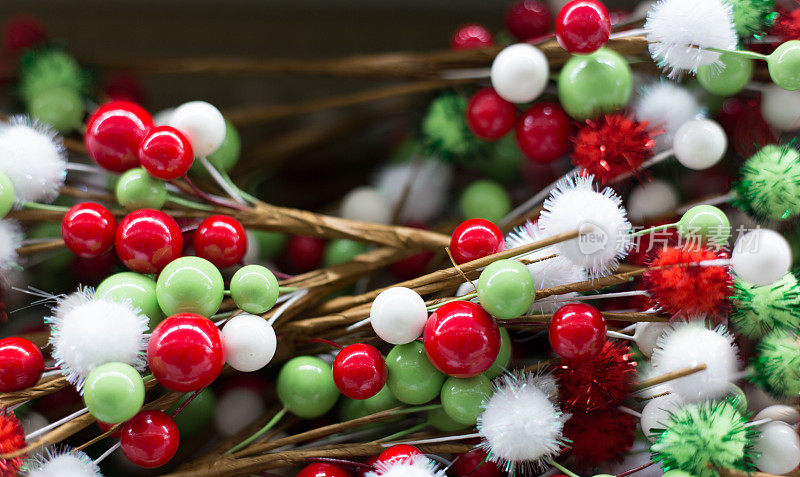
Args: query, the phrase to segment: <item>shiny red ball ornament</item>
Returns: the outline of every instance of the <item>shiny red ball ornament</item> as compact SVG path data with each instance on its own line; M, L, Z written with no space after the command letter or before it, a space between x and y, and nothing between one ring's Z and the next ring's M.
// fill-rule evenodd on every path
M178 130L169 126L158 126L151 129L139 146L138 155L141 165L153 176L162 180L171 180L183 177L191 167L194 159L192 147L188 139Z
M569 453L573 456L578 467L587 470L594 466L602 463L619 461L633 446L636 430L636 419L632 416L615 408L587 413L575 412L565 424L563 430L564 436L571 441Z
M182 392L195 391L208 385L218 377L224 365L224 351L219 330L213 322L202 316L191 313L180 313L165 319L154 329L148 342L147 353L148 366L159 383L172 390Z
M356 474L357 477L366 477L366 474L375 470L374 468L360 467L362 468L357 469ZM371 465L369 466L374 466L379 459L379 455L374 455L364 460L364 464Z
M455 261L460 264L488 256L500 252L504 250L504 239L502 233L498 227L490 221L483 219L471 219L461 223L454 231L451 237L450 246L450 250Z
M457 378L465 378L475 376L489 369L497 357L500 347L500 331L494 319L479 305L468 301L454 301L443 305L433 312L426 323L423 334L423 342L427 356L433 365L444 373Z
M462 454L458 454L456 459L453 462L452 470L455 477L500 477L505 474L500 467L494 462L487 460L487 452L480 448L476 448L468 452Z
M549 326L549 339L551 347L556 354L565 359L591 359L599 353L605 343L607 330L605 320L598 309L588 304L582 303L575 303L562 306L553 314Z
M592 412L619 406L631 393L637 376L636 363L628 345L617 342L606 341L599 354L592 359L559 360L553 369L553 375L557 382L560 405L565 412Z
M388 377L388 370L384 358L378 350L372 346L360 343L344 347L337 355L332 366L334 383L341 393L352 399L363 400L376 395L383 387Z
M424 457L424 454L417 448L411 445L405 444L397 444L386 449L380 454L374 464L375 465L380 463L383 467L402 462L406 462L417 457Z
M40 46L47 42L48 36L42 23L35 17L26 15L13 18L5 26L3 33L4 46L6 50L11 53L21 53L27 49L32 49Z
M140 467L151 468L162 466L171 460L177 451L180 439L178 427L172 418L163 411L155 410L145 410L138 413L123 425L121 440L122 451L129 460Z
M85 202L72 206L62 218L61 229L61 234L67 248L78 256L85 258L96 258L109 251L114 244L117 222L113 214L105 207L99 204L90 202Z
M297 475L297 477L351 477L351 474L342 468L336 465L327 463L312 463L301 470Z
M286 257L287 263L292 270L299 273L307 272L318 268L322 261L326 242L322 238L310 236L304 236L300 235L290 237L287 243L286 250Z
M139 166L138 152L140 144L149 131L153 128L153 121L149 113L135 103L124 101L113 101L98 108L89 118L84 139L88 154L98 165L113 172L123 172L129 169Z
M247 245L247 239L245 230L241 224L234 218L222 215L215 215L207 218L201 222L194 234L193 244L196 255L209 261L218 268L222 269L240 263L246 253Z
M41 376L44 368L44 361L43 356L39 348L29 340L18 337L0 338L0 392L5 393L17 391L27 388L37 383Z
M506 14L505 21L505 25L508 31L519 41L525 41L544 36L549 32L552 16L546 4L535 0L526 0L512 4Z
M540 163L549 163L566 155L570 149L570 138L572 131L572 124L570 118L557 103L543 102L534 105L522 114L517 123L515 136L518 146L525 156L531 160Z
M500 139L513 128L516 120L517 111L515 106L501 97L491 88L484 88L475 93L468 103L466 110L466 121L469 128L475 135L484 140L492 141Z
M555 32L558 43L569 52L579 54L587 54L595 51L607 43L611 32L611 24L609 14L605 6L597 0L573 0L560 9L555 22Z
M183 246L183 239L180 228L173 218L161 211L150 209L141 209L127 215L120 223L117 229L115 240L115 248L118 256L125 266L138 273L151 274L157 273L173 260L180 257Z
M390 265L389 269L394 276L401 280L409 280L417 277L423 274L426 268L435 255L435 253L430 251L426 251L417 253Z
M473 23L461 26L454 34L451 40L451 50L467 50L484 48L492 45L493 39L491 32L483 25Z
M12 412L3 407L0 411L0 447L3 453L11 453L26 447L25 432L20 422ZM24 455L11 458L0 458L0 476L17 476L23 461Z
M576 167L583 169L585 173L594 175L600 182L605 183L623 174L630 173L638 174L643 163L652 156L656 141L652 136L661 131L652 132L647 121L641 122L627 117L623 114L606 114L596 120L587 120L575 136L572 163Z

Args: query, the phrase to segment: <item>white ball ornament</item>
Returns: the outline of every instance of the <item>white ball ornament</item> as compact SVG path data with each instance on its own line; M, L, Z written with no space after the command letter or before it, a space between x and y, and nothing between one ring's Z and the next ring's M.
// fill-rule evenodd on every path
M739 278L757 286L763 286L771 284L783 277L790 269L792 262L792 255L791 248L787 240L779 233L769 229L758 228L739 237L735 242L730 261L733 270Z
M256 420L259 416L263 415L266 410L263 400L257 392L250 388L243 387L233 389L227 392L220 397L215 410L214 421L215 427L224 437L229 437L234 435Z
M641 413L640 425L643 433L651 442L655 442L659 436L652 429L664 429L666 421L667 423L671 415L674 411L685 404L682 398L676 394L667 394L666 396L662 396L648 401Z
M268 364L275 354L277 344L276 335L271 325L263 318L251 314L243 313L230 319L222 328L221 335L225 353L226 362L235 369L242 372L251 372L259 370Z
M630 193L626 208L629 216L632 221L639 223L645 222L646 220L661 216L671 211L679 205L679 197L674 187L669 183L663 180L655 179L654 180L637 185Z
M375 188L364 186L352 190L343 198L340 208L340 216L346 219L372 223L389 224L392 218L392 208L388 199Z
M526 43L519 43L507 47L498 53L493 62L490 73L492 86L503 99L513 103L524 103L531 102L542 94L547 83L549 75L549 65L546 57L539 49Z
M370 322L376 334L385 341L392 344L406 344L418 338L422 333L428 318L428 312L424 301L420 295L411 289L403 287L392 287L380 293L373 301L370 312Z
M169 124L184 134L191 144L195 157L206 157L216 151L222 143L226 134L225 120L219 110L211 104L204 101L193 101L182 104L174 110L169 118Z
M782 404L776 404L767 407L758 412L752 419L752 421L758 421L764 419L770 419L774 421L781 421L790 424L796 424L800 418L800 413L796 407L794 407Z
M689 169L698 170L708 169L718 163L725 154L727 147L727 138L724 130L717 122L706 119L696 119L684 123L677 131L673 140L674 155L681 164Z
M778 421L763 424L758 427L759 433L755 440L754 447L754 462L757 468L763 472L770 474L785 474L795 469L800 463L800 438L795 430L788 423Z
M800 129L800 91L788 91L774 84L770 84L762 90L761 110L762 116L767 123L774 128L780 131L792 131Z
M651 356L661 335L670 327L669 323L653 322L641 322L636 324L636 328L634 333L633 338L642 354L648 357Z

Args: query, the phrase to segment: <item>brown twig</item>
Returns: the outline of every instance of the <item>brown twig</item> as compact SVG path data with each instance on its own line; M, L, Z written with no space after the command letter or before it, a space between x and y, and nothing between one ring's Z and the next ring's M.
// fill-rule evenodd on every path
M639 382L635 387L635 389L639 390L665 383L666 382L677 379L705 370L708 367L704 364L698 364L698 365L674 371Z
M22 246L17 249L17 255L23 256L32 255L36 253L47 251L60 249L65 247L65 243L63 239L54 239L49 241L40 243Z

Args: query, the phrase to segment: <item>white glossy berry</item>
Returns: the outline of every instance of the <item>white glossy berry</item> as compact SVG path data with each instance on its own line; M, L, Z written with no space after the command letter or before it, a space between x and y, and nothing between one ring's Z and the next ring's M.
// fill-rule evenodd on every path
M782 421L791 424L796 424L800 418L800 413L797 408L783 404L776 404L767 407L758 412L752 419L754 421L758 421L764 419L771 419L775 421Z
M771 284L783 277L790 269L792 262L792 254L790 245L782 235L772 230L758 228L741 236L736 241L731 256L731 266L738 277L745 281L758 286L763 286Z
M762 93L761 108L761 112L764 119L770 126L780 131L791 131L800 129L800 91L789 91L773 84L766 86Z
M385 341L392 344L406 344L416 339L421 335L428 318L428 314L425 303L421 296L413 290L403 287L392 287L380 293L373 301L370 312L370 322L376 334Z
M669 323L655 322L642 322L637 323L633 338L642 354L648 357L651 356L657 344L658 338L670 327Z
M655 179L654 180L637 185L630 193L627 203L627 210L630 220L637 223L642 223L650 219L665 215L679 205L679 198L674 186L665 180Z
M690 169L699 170L710 168L719 162L725 154L727 147L727 137L721 126L714 121L706 119L696 119L684 123L677 131L673 140L673 146L675 157L681 164Z
M352 190L343 198L340 208L340 214L343 218L365 222L385 224L390 224L392 217L392 209L389 200L377 190L375 188L364 186Z
M540 50L533 46L525 43L520 43L506 47L495 57L491 69L491 83L496 92L504 99L513 103L526 103L532 101L541 95L547 83L549 74L549 65L546 57Z
M664 429L671 416L674 411L685 404L683 399L678 394L668 394L664 396L649 400L641 412L640 426L643 433L651 442L655 442L659 436L654 429Z
M224 118L218 109L209 103L202 101L191 101L183 104L175 109L169 118L169 124L183 133L191 144L195 157L206 157L216 151L222 143L226 134L226 127Z
M251 314L243 313L232 318L225 324L221 332L221 336L224 348L226 360L229 365L238 371L247 372L257 371L269 363L275 353L277 342L275 333L272 327L265 319Z
M228 391L221 396L215 410L214 421L215 427L223 436L228 437L233 436L264 414L266 407L262 398L257 392L252 389L244 387L240 387Z
M754 463L759 470L769 474L785 474L796 468L800 463L800 438L795 430L790 425L780 421L776 421L763 424L759 426L759 435L755 438L754 449Z

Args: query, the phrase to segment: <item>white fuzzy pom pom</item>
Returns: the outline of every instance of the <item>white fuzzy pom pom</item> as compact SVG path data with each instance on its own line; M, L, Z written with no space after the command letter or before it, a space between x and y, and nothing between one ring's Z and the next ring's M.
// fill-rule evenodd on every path
M445 469L441 469L432 461L426 457L422 456L412 456L408 458L387 463L380 461L375 463L375 471L366 472L365 477L445 477Z
M447 203L447 196L452 182L453 172L452 166L436 159L428 159L423 161L413 160L404 163L388 165L379 172L374 182L376 188L390 201L392 211L396 208L402 197L406 197L400 217L401 222L428 223L440 213ZM405 193L410 181L410 189Z
M725 49L735 49L738 41L734 24L732 5L722 0L660 0L648 13L644 27L652 58L660 66L670 71L669 76L674 79L686 71L695 73L698 67L709 65L719 65L720 53L707 50L708 48Z
M89 456L83 452L74 449L69 451L48 450L45 456L41 456L26 463L29 470L28 477L103 477L99 468Z
M16 250L21 246L24 236L19 224L14 220L8 219L0 220L0 269L5 270L13 269L17 264L19 258ZM6 278L4 272L3 277Z
M550 236L579 230L581 234L578 238L562 242L554 245L555 250L574 264L587 270L592 277L604 276L617 265L619 260L625 257L631 245L631 226L620 198L611 188L605 188L596 192L593 182L593 176L581 177L569 176L558 183L544 203L543 210L540 215L539 226Z
M0 170L8 176L14 187L16 201L50 202L57 196L66 176L66 154L63 142L54 130L47 126L22 116L12 118L9 123L0 125Z
M63 375L81 391L86 378L91 371L100 365L111 362L120 362L125 363L139 370L143 370L145 365L145 356L144 352L147 340L148 317L127 303L118 302L96 297L93 288L84 288L60 299L54 308L53 315L44 319L51 327L50 343L53 347L53 356Z
M650 122L648 126L651 131L661 131L661 134L655 135L656 145L656 150L663 151L672 148L673 139L678 129L687 121L698 118L702 113L701 105L693 94L683 87L671 82L659 81L642 88L632 107L637 120Z
M549 380L538 377L531 372L520 375L505 375L497 379L497 388L485 406L484 412L478 417L477 426L478 432L484 438L479 446L488 452L488 460L495 462L508 469L518 466L527 467L530 471L540 466L543 461L556 455L564 443L562 432L565 418L551 398L554 386L547 384Z
M688 402L694 402L722 397L729 393L731 383L736 377L739 366L738 349L733 341L733 337L723 325L710 330L700 320L674 325L659 338L651 360L654 370L660 375L699 365L705 363L707 369L666 383L671 392L679 395Z

